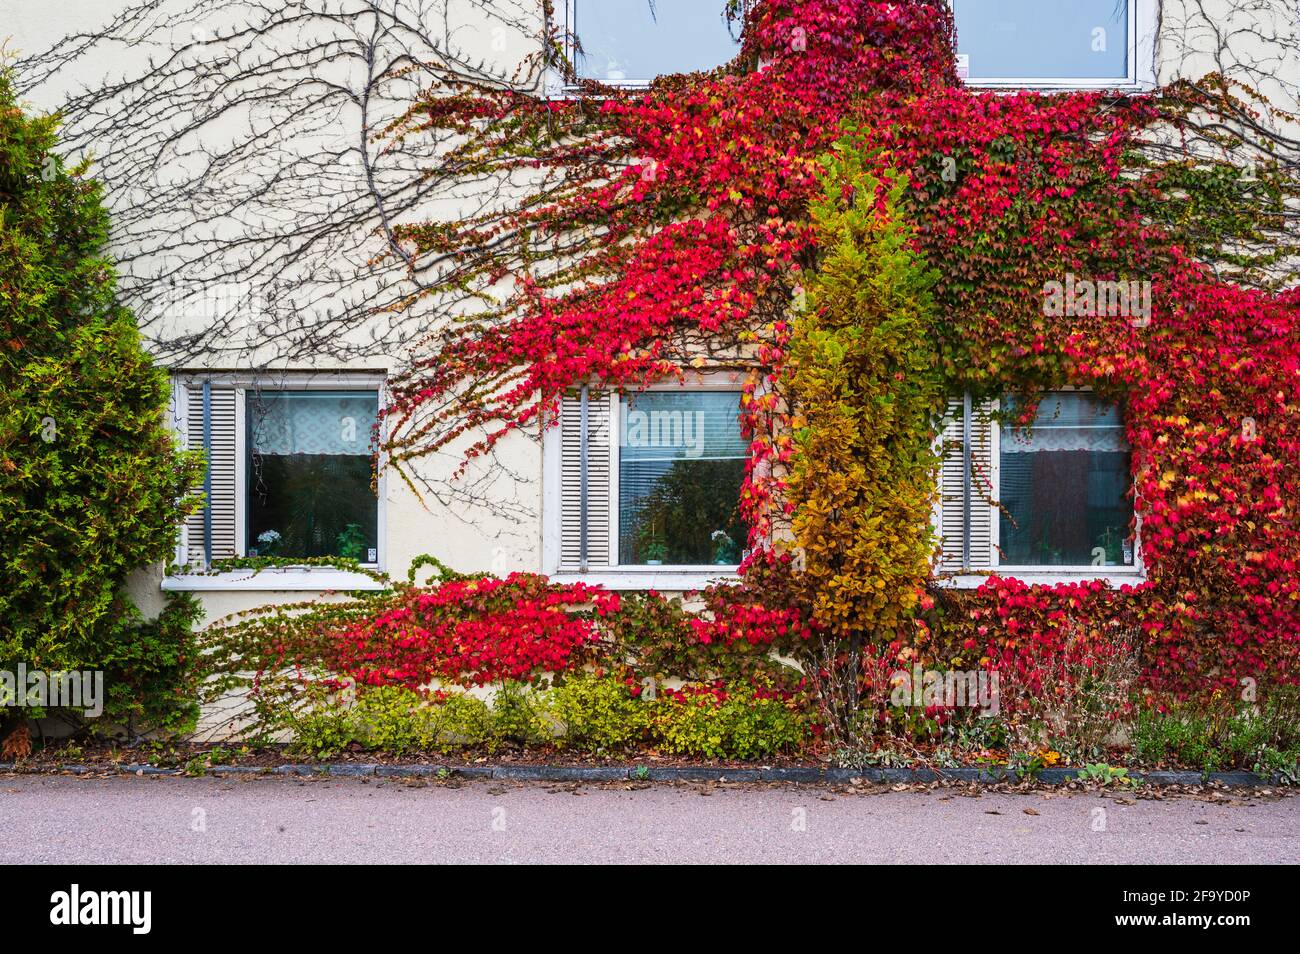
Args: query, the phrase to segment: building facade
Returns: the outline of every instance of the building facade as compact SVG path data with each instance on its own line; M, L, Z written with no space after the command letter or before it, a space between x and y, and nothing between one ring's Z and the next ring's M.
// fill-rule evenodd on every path
M398 578L425 552L463 571L531 571L623 589L691 590L732 574L744 554L745 534L736 512L747 447L739 426L740 373L698 374L636 394L572 392L554 425L511 436L457 477L457 454L419 460L401 480L383 465L372 481L371 451L392 375L457 304L407 301L406 271L374 264L386 250L376 222L456 214L484 199L480 183L409 183L411 168L375 135L401 112L402 86L377 86L380 73L436 54L464 69L552 96L566 95L560 76L536 65L542 49L541 5L530 0L290 3L275 11L151 0L68 0L54 8L27 0L3 0L0 19L32 106L66 110L72 144L99 157L116 223L114 255L122 262L123 291L174 382L174 420L184 443L208 453L207 506L182 528L174 566L141 572L132 589L143 607L157 606L166 592L195 592L211 621L252 607L379 586L370 576L327 565L233 568L229 560L346 558ZM950 406L937 526L942 540L940 567L955 585L976 585L989 571L1041 582L1103 578L1117 586L1142 579L1142 554L1131 537L1130 461L1119 407L1101 404L1084 392L1060 392L1045 401L1032 437L1017 435L991 420L992 407L956 395ZM997 90L1145 89L1218 70L1259 88L1282 108L1293 108L1300 75L1295 6L1274 0L955 0L959 69L969 83ZM661 74L711 68L736 55L736 26L695 0L596 0L557 2L558 28L581 76L636 87Z

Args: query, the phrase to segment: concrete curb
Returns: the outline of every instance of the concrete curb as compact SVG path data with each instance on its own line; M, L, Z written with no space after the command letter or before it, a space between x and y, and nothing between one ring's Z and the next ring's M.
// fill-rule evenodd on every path
M215 765L204 769L207 776L261 776L497 779L501 780L560 782L634 781L827 784L857 781L881 784L926 784L938 782L997 784L1020 781L1003 768L867 768L767 767L741 768L694 766L567 766L529 765L462 766L448 765L396 765L373 763L330 763L268 766ZM1243 771L1204 773L1186 771L1130 772L1130 777L1152 786L1180 786L1271 787L1283 784L1279 776L1266 777ZM106 765L65 764L50 770L26 769L0 761L0 772L134 775L141 776L187 776L183 768L162 768L146 764ZM1036 781L1050 785L1064 785L1076 779L1078 768L1049 768L1042 770Z

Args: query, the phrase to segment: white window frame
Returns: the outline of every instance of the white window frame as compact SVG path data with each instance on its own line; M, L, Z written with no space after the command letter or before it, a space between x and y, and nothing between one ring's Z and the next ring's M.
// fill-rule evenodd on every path
M187 440L188 401L208 381L215 387L235 390L235 536L237 557L247 557L247 433L246 395L249 390L267 392L290 391L342 391L377 392L380 411L387 405L386 374L378 372L291 372L257 375L234 372L183 372L173 375L173 425L183 442ZM366 574L327 567L304 565L228 571L219 573L183 572L163 578L163 591L311 591L380 590L384 586ZM381 455L377 485L377 562L361 564L366 570L385 572L387 561L387 469ZM188 527L182 523L176 551L176 564L183 564L188 554ZM381 417L381 440L385 420Z
M575 17L575 5L579 2L598 3L600 0L564 0L564 31L565 55L573 66L577 69L576 50L573 44L576 33L574 29ZM630 90L647 90L658 77L666 74L659 74L647 79L627 79L619 81L600 81L604 86ZM561 93L572 92L578 88L573 84L557 84Z
M610 488L609 541L608 566L588 569L585 573L561 571L561 496L562 466L560 430L555 426L546 427L543 436L543 505L542 538L543 573L560 583L580 582L598 584L612 590L638 590L685 591L701 589L714 582L737 580L738 565L619 565L619 457L618 426L622 393L611 389L600 399L608 402L610 425L614 432L610 436L609 473L605 476ZM683 381L672 380L654 383L640 390L651 391L742 392L745 374L737 371L688 373Z
M1114 588L1145 582L1146 576L1141 544L1141 514L1135 498L1133 502L1134 521L1133 562L1131 566L1075 566L1023 565L1003 563L1000 547L1000 507L991 505L989 569L986 573L967 573L948 578L940 583L958 588L978 588L991 576L1016 579L1026 583L1049 585L1102 581ZM1001 423L994 418L986 425L991 429L989 482L999 502L1001 497L1000 462ZM1045 392L1051 394L1092 391L1085 387L1067 387ZM991 402L991 414L996 415L1001 409L1001 399Z
M1157 83L1156 55L1159 27L1159 0L1128 0L1128 74L1122 78L1064 78L1018 77L984 78L964 81L969 87L979 89L1062 91L1075 90L1116 90L1135 92L1154 89Z

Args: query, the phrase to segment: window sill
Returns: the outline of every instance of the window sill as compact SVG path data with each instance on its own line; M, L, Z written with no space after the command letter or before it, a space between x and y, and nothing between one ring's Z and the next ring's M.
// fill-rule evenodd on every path
M548 96L552 101L568 101L582 99L591 99L603 101L610 97L606 94L594 94L583 90L580 86L569 84L553 87ZM619 82L605 81L601 84L608 89L636 94L643 94L650 91L653 81L623 81Z
M627 79L617 80L601 79L590 77L579 77L580 82L593 82L610 89L642 91L647 91L659 77L652 79ZM584 91L581 85L569 83L564 85L563 92L575 95L580 94Z
M973 90L993 92L1039 92L1043 93L1064 92L1116 92L1126 94L1136 94L1152 90L1155 85L1140 81L1135 82L1127 80L1115 82L1103 80L1094 81L1076 81L1062 80L964 80L962 84Z
M1146 582L1146 575L1142 570L1135 568L1102 568L1101 573L1094 569L1019 569L1011 567L991 570L986 573L967 573L940 578L939 586L955 589L975 589L983 585L991 578L1015 580L1028 585L1041 585L1050 586L1089 583L1099 581L1114 589L1119 589L1125 586L1137 586Z
M241 592L305 591L316 592L347 591L377 591L386 588L383 584L362 573L351 572L330 567L312 567L276 568L237 570L213 574L182 574L164 577L161 590L169 592Z
M699 590L718 582L733 582L738 579L735 566L708 567L625 567L590 570L586 573L559 572L550 577L555 583L570 584L578 583L601 586L608 590L625 591L655 590L662 592L678 592Z

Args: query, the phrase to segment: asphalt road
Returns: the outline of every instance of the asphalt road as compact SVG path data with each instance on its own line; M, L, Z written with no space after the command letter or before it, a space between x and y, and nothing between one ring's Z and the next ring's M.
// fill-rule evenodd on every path
M779 786L649 785L568 786L495 782L432 783L385 780L106 778L0 776L0 863L429 862L631 862L1066 863L1297 863L1300 859L1300 798L1270 798L1241 793L1216 802L1187 797L1153 799L1097 794L967 792L961 789L905 790Z

